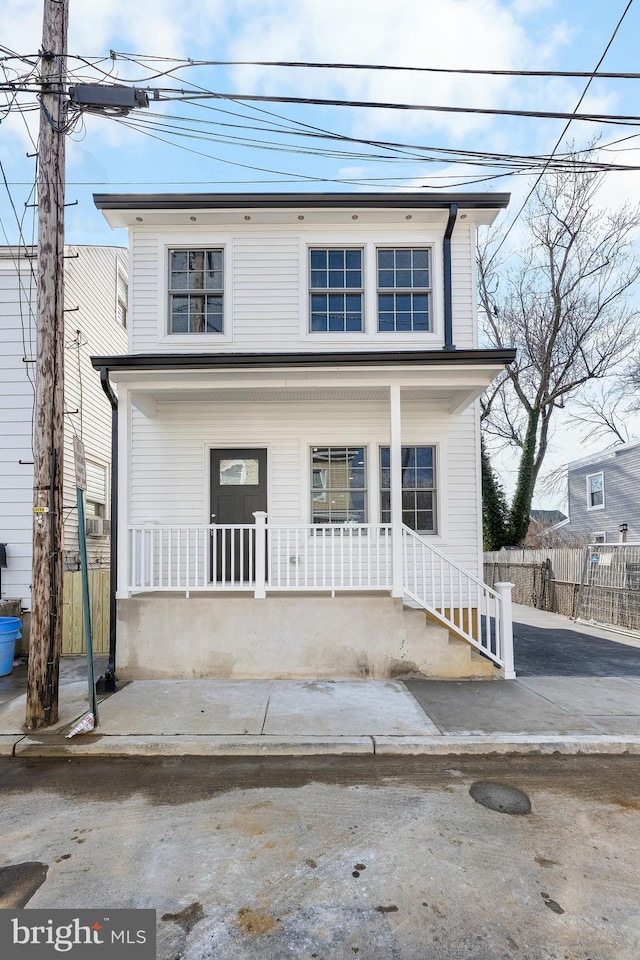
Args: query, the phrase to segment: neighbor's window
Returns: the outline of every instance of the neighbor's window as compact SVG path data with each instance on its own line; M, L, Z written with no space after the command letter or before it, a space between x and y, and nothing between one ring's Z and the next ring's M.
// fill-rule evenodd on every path
M402 522L414 530L433 534L437 533L437 503L435 446L403 446L401 450L402 472ZM390 447L382 447L380 452L381 482L381 522L391 523L390 498Z
M128 284L124 275L118 270L117 281L117 316L118 320L125 329L127 327L128 307Z
M604 508L604 474L601 472L599 473L587 476L586 480L587 484L587 509Z
M378 324L379 332L425 332L430 330L430 309L431 289L430 248L383 248L377 250Z
M87 460L85 465L86 475L86 494L85 511L87 517L106 517L107 490L107 470L104 466L93 463Z
M169 291L169 331L173 334L223 333L223 249L218 249L170 250Z
M361 249L325 248L309 250L310 280L310 332L362 332L363 306L363 254Z
M319 524L362 523L366 522L366 464L365 449L361 447L313 447L312 452L312 488L311 492L312 514L312 523Z

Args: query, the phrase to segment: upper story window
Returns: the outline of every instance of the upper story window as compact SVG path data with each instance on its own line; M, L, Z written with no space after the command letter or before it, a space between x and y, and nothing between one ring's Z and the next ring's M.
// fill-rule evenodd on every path
M362 249L342 248L316 248L309 251L310 276L310 298L311 332L360 332L363 328L363 253Z
M587 509L591 509L604 508L604 474L600 471L599 473L588 475L586 479L587 487Z
M426 247L418 248L378 248L377 255L378 316L378 328L380 332L428 332L430 328L431 285L430 250Z
M169 280L169 332L173 334L195 334L210 333L219 334L223 332L224 261L224 253L222 249L182 249L170 251Z

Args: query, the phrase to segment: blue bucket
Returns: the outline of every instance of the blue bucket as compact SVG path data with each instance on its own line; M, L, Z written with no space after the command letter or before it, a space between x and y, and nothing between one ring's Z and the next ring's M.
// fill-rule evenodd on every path
M5 676L12 672L15 650L16 640L22 637L21 631L22 623L20 619L16 617L0 617L0 676Z

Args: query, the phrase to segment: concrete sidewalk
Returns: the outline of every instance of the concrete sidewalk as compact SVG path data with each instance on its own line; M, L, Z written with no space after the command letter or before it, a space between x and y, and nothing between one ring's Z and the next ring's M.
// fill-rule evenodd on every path
M411 679L404 681L344 680L139 680L124 684L116 694L101 698L96 731L69 739L64 737L88 708L87 683L81 678L86 667L80 657L62 660L58 723L53 727L28 734L24 731L26 669L18 666L10 677L0 680L0 754L32 757L169 755L256 756L281 755L364 754L577 753L640 753L640 669L630 676L522 676L513 681L446 681ZM516 607L517 630L525 636L531 625L549 632L550 640L574 644L578 663L585 636L597 641L599 632L574 624L565 618ZM605 631L604 654L612 632ZM627 639L616 634L616 645Z

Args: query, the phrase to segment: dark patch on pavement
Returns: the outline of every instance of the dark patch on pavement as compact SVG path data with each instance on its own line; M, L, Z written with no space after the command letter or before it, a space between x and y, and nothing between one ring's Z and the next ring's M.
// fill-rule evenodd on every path
M555 866L560 866L556 861L538 855L534 859L537 864L545 868L549 868Z
M374 909L378 912L384 914L393 913L398 911L398 907L393 904L387 906L379 905Z
M525 815L531 813L531 803L528 796L521 790L515 787L500 783L479 781L472 784L469 793L475 801L488 808L497 812L512 815Z
M172 922L181 927L186 934L189 934L195 925L201 921L205 916L202 906L199 902L194 902L186 907L181 911L172 914L168 913L163 914L161 918L163 921Z
M48 866L41 862L25 862L18 864L9 865L0 868L0 909L23 909L47 878Z
M256 937L263 936L273 932L278 929L279 920L269 913L247 907L237 910L237 919L240 929L247 934Z
M516 672L519 677L544 676L587 677L618 677L640 676L640 648L635 647L565 628L544 628L514 621L514 655Z
M348 787L359 784L384 789L395 783L409 784L424 793L437 792L452 785L450 756L382 756L358 756L241 758L235 759L207 757L171 758L36 758L0 757L0 793L6 796L25 792L49 794L69 802L114 802L139 794L151 805L179 806L238 790L300 788L313 783ZM461 789L477 780L493 780L529 791L550 790L557 794L629 807L637 804L640 796L640 764L637 756L586 755L582 756L515 755L457 756L456 763L461 775L454 784Z
M563 908L545 892L542 892L541 895L547 907L557 914L564 914L565 912Z

